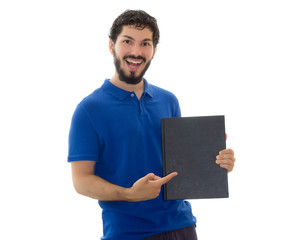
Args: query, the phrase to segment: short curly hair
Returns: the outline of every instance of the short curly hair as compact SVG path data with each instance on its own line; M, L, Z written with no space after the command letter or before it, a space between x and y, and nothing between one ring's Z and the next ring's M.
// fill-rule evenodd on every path
M160 35L159 30L156 19L144 11L140 10L126 10L126 11L116 18L110 30L109 37L114 43L115 43L119 34L121 33L123 26L133 26L138 29L143 30L144 28L148 28L152 31L153 35L153 46L156 47L159 42L159 39Z

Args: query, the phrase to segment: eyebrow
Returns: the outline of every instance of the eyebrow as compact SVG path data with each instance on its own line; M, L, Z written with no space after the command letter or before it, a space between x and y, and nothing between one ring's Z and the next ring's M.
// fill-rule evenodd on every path
M121 37L129 38L127 39L136 40L134 38L128 35L124 35ZM143 42L150 41L152 42L153 40L149 38L146 38L142 40Z

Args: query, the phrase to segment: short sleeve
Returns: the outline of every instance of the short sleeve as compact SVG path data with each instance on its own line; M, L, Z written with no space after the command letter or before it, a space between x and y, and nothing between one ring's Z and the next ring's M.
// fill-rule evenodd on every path
M84 107L79 104L76 109L73 115L69 135L68 161L68 162L84 160L94 161L98 161L99 151L99 138L97 133Z

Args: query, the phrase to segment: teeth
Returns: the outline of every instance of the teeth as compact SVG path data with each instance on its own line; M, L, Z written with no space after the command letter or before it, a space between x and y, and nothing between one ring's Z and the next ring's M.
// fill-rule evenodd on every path
M141 64L142 62L142 60L138 61L137 61L126 59L128 62L135 64Z

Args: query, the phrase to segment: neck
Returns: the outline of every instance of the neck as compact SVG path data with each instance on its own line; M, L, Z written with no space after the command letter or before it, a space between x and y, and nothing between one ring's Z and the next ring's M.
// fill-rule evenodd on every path
M120 88L126 91L131 92L135 92L136 95L138 99L140 99L144 91L144 83L143 79L140 83L136 84L129 84L120 80L117 74L115 74L110 80L111 83Z

